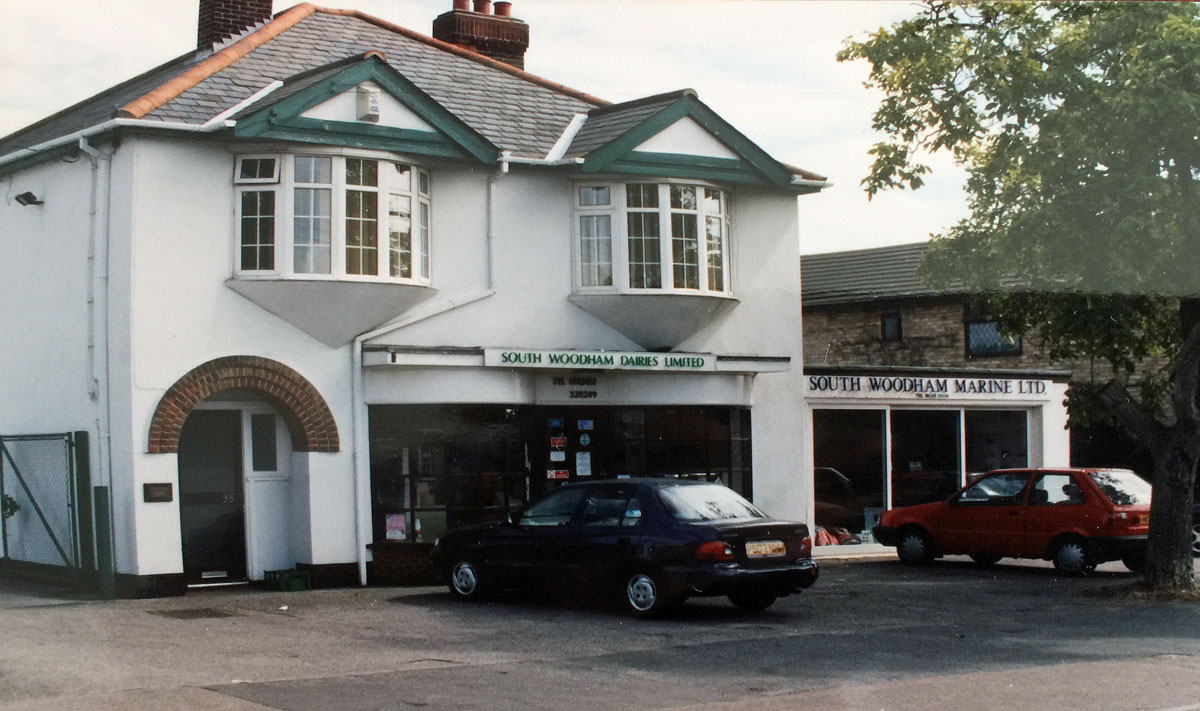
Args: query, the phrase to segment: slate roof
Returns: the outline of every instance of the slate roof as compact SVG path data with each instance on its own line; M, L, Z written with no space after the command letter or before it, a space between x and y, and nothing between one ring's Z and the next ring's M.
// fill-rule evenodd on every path
M697 96L691 88L625 102L596 108L588 112L587 120L579 132L574 138L566 153L566 157L581 157L605 145L676 102L685 95Z
M374 52L382 53L391 67L501 151L518 158L545 159L576 115L587 114L589 119L574 138L568 156L579 157L606 144L694 91L688 89L616 105L533 75L467 49L441 41L354 10L319 8L305 2L277 14L273 19L216 48L194 51L0 140L0 157L118 118L131 118L149 122L201 125L235 107L274 82L311 73L332 72L335 63ZM293 93L311 84L294 82L275 91ZM799 176L823 181L822 176L785 166ZM274 92L264 99L264 104L280 100Z
M606 102L517 70L485 57L353 11L323 9L304 4L280 14L273 22L300 20L255 46L247 53L140 117L145 120L200 125L275 81L372 50L382 52L390 65L499 148L519 157L545 158L575 114L584 113ZM0 156L113 119L116 110L200 67L196 66L234 45L189 54L0 140ZM245 39L272 28L270 23Z
M869 249L801 256L802 300L805 306L839 305L902 298L928 297L962 292L953 288L947 291L937 291L924 284L916 274L921 259L929 248L929 242L923 242Z

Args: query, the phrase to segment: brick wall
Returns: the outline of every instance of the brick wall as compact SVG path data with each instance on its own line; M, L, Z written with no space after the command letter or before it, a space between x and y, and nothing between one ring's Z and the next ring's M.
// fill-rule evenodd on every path
M200 0L198 21L197 44L198 48L207 48L270 18L272 14L273 0Z
M1043 370L1047 369L1070 370L1075 380L1105 382L1114 375L1107 362L1086 360L1052 361L1036 332L1024 335L1020 354L986 357L967 357L963 303L953 299L923 299L844 307L811 307L804 310L804 358L806 366L904 366ZM886 313L900 313L903 339L895 342L884 342L881 335L881 316ZM1166 366L1166 358L1148 360L1145 366L1152 371ZM1141 379L1134 375L1134 386Z

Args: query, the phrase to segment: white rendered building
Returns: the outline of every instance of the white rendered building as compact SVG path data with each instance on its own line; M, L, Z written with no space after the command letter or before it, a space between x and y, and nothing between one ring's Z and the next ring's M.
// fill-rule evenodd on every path
M88 431L92 485L109 487L116 588L120 595L179 594L189 584L261 579L268 570L307 568L319 585L418 577L429 542L450 526L496 517L561 481L628 475L698 476L723 480L777 516L809 521L813 510L802 380L797 196L822 189L823 177L779 163L686 90L614 105L519 70L529 30L501 4L456 5L435 23L433 39L356 12L299 5L270 18L270 2L201 1L201 48L0 141L0 181L36 200L0 203L0 286L3 291L0 434ZM229 8L245 13L242 33L214 44L214 17Z

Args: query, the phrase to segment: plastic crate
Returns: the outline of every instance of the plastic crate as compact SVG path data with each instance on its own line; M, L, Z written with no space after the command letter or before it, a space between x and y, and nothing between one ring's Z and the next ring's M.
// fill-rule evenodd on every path
M288 592L312 589L310 570L284 569L286 570L270 570L264 571L264 586L269 589Z

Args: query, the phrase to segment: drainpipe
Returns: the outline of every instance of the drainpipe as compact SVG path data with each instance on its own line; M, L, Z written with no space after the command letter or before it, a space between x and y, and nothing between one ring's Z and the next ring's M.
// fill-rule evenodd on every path
M91 182L89 208L87 311L88 315L88 392L91 399L98 402L99 415L96 419L98 456L96 460L101 468L100 480L107 487L109 504L107 512L110 532L113 519L111 490L113 481L110 344L110 281L109 272L111 252L110 234L112 167L113 150L107 153L100 151L90 144L86 136L79 136L78 147L88 158L91 165ZM106 570L99 570L103 589L111 591L116 559L114 546L107 555L98 555L98 561L111 561ZM103 201L100 197L100 162L105 164ZM103 356L103 369L97 366L97 351ZM101 204L104 208L103 219L99 213ZM108 541L110 546L113 538L110 534Z
M511 156L509 151L502 151L500 159L500 165L497 171L489 177L487 188L486 242L487 278L487 289L492 290L495 286L495 261L494 246L496 239L496 217L495 213L497 201L496 196L498 183L501 178L508 174Z

